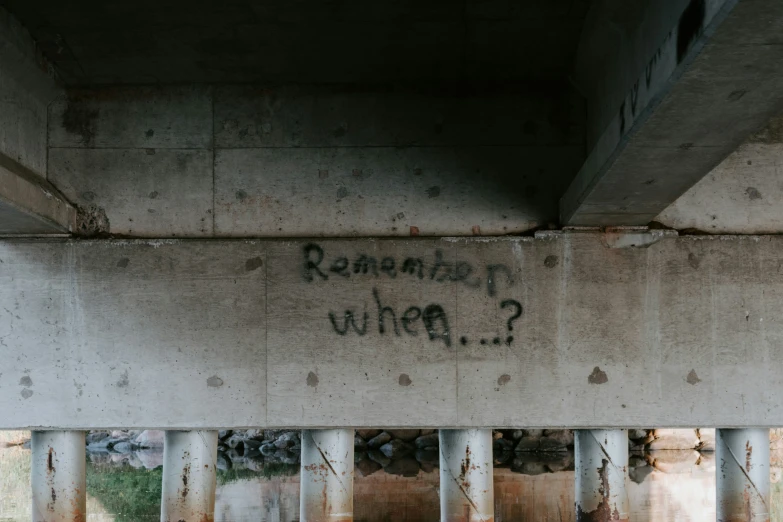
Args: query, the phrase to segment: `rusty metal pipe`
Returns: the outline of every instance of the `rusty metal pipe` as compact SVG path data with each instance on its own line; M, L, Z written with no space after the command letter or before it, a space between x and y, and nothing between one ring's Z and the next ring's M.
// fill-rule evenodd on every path
M440 462L440 510L442 522L489 522L494 521L493 461L492 446L492 431L487 429L465 429L463 430L439 430Z
M86 508L86 473L85 431L33 431L31 442L32 451L31 472L32 494L32 522L83 522L87 521Z
M354 438L354 429L330 429L328 430L303 430L301 438L300 511L300 522L353 522Z
M217 447L218 431L194 430L195 431L166 431L164 443L161 512L161 522L213 522L215 505Z
M717 520L724 522L768 522L770 515L769 505L770 501L770 450L768 429L717 429L716 434L716 456Z
M575 505L577 522L589 522L628 521L630 508L626 489L628 458L628 437L627 430L575 430Z

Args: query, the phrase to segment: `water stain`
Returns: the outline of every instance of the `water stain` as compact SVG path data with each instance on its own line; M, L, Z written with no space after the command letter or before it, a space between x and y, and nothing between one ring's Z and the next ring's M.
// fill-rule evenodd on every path
M312 387L316 387L319 383L319 379L318 376L312 371L308 373L307 379L306 381L308 386Z
M700 261L698 257L694 254L689 252L688 257L688 264L694 269L698 269L700 265Z
M554 255L548 255L545 259L544 261L544 265L548 268L552 268L556 267L559 263L559 259L558 256Z
M429 187L426 191L428 198L435 198L439 197L441 190L439 186L431 186L433 187Z
M213 375L207 379L207 385L210 387L216 388L220 387L225 383L222 379L215 375Z
M123 388L128 386L129 384L129 375L127 370L126 369L121 375L120 379L116 383L118 387Z
M21 376L19 383L19 385L27 387L29 387L33 385L33 383L30 377L26 375L22 377Z
M499 378L498 377L497 384L502 386L503 385L507 384L511 379L510 375L506 374L502 374Z
M403 373L404 374L400 374L399 379L398 381L400 386L409 386L412 382L409 376L408 375Z
M120 268L126 268L129 264L129 258L125 257L123 258L122 258L117 262L116 266Z

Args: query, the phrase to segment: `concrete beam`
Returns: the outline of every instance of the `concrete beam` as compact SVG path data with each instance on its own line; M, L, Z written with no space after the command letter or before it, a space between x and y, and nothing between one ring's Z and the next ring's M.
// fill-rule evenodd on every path
M72 233L76 228L77 211L54 186L25 167L0 153L0 235L39 235Z
M783 4L774 0L679 0L665 3L649 1L619 8L615 0L596 3L585 27L573 80L588 99L588 145L592 151L561 200L561 223L571 225L645 225L739 146L748 135L762 127L773 116L783 110L783 47L779 36L783 33Z
M783 425L783 360L774 356L783 331L778 311L783 309L783 237L674 237L640 247L625 246L613 236L587 233L546 233L534 238L483 238L245 241L216 240L138 241L98 240L0 240L0 429L136 427L182 429L233 427L333 428L351 426L474 428L525 426L542 428L704 427L767 427Z

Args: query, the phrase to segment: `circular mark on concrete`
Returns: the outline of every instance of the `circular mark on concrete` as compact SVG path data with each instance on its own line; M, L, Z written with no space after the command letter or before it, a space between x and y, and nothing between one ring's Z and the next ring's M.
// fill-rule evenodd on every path
M544 265L548 268L553 268L557 266L559 262L558 256L554 255L549 255L545 258L544 263Z
M222 379L215 375L213 375L207 379L207 384L209 387L213 387L215 388L220 387L225 383Z
M510 375L506 374L504 374L499 377L497 381L498 385L504 385L508 383L511 379Z
M149 198L152 199L156 199L159 195L160 194L156 191L153 191L149 193Z
M312 387L316 387L317 386L319 382L319 378L318 377L314 372L310 371L308 374L307 379L306 381L308 386Z
M245 265L246 271L253 271L259 268L263 265L263 261L261 257L255 257L247 260Z
M27 387L29 387L33 385L33 383L30 377L26 375L20 379L19 384L19 385Z
M126 258L122 258L117 262L116 266L120 268L125 268L128 266L129 262L129 258L128 258L124 257Z
M588 382L591 384L603 384L609 381L606 373L596 366L592 372L588 377Z
M33 394L34 393L32 390L28 389L23 389L21 392L21 396L25 399L26 399L30 398Z
M398 380L400 386L409 386L412 382L408 375L403 373L404 374L400 374L399 378L399 382Z

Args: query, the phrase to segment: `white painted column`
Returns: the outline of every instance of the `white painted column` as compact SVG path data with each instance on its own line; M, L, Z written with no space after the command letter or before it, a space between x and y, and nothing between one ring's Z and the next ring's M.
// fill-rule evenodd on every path
M86 466L85 431L33 431L31 441L32 452L31 471L32 495L32 522L85 522L87 518L86 509Z
M440 461L440 510L442 522L482 522L494 520L493 458L492 449L492 431L487 429L441 430L439 431Z
M577 522L596 522L615 521L628 522L630 507L626 489L628 458L628 437L627 430L575 430L575 505Z
M768 522L770 514L769 506L770 498L770 449L768 429L717 429L716 434L716 457L717 519L722 522Z
M328 430L303 430L301 438L300 509L300 522L353 522L354 438L354 429L330 429Z
M216 468L218 431L194 430L195 431L166 431L164 443L161 512L161 522L212 522L214 518L216 482Z

